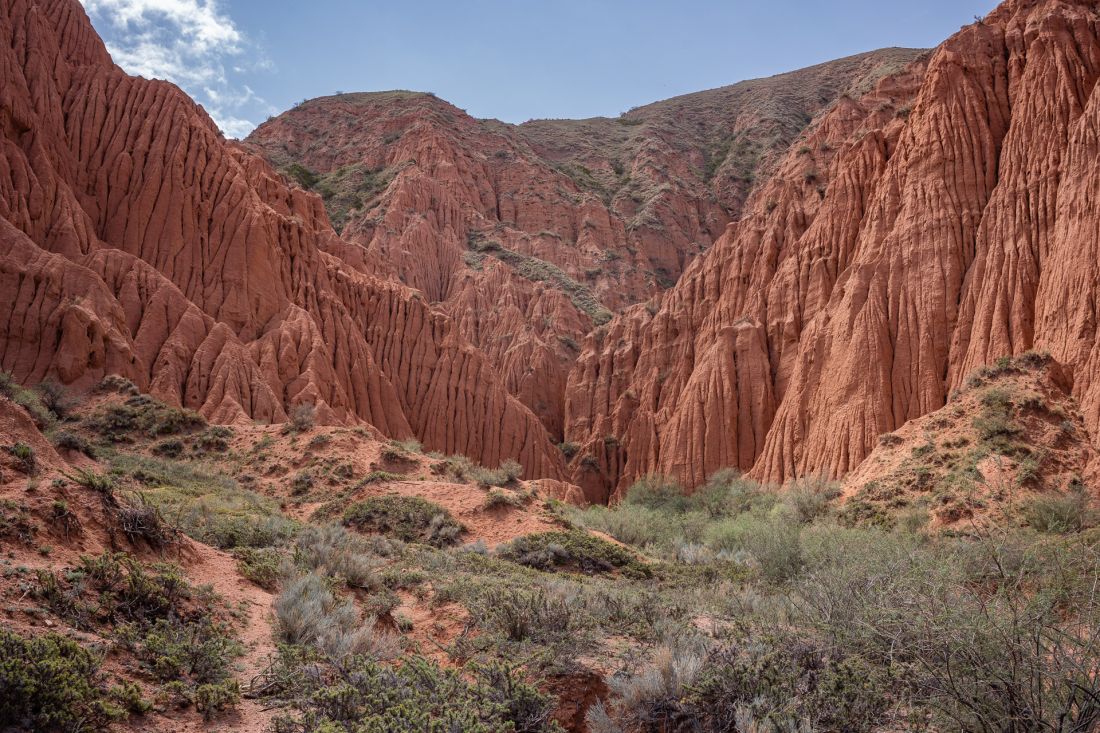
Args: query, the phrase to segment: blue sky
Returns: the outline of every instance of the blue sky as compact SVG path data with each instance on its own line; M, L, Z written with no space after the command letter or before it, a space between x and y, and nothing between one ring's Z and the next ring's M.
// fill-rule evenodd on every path
M406 89L433 92L476 116L519 122L532 118L614 116L634 106L680 94L773 74L884 46L930 47L996 6L995 0L768 0L764 2L681 0L423 0L419 1L335 0L288 2L265 0L81 0L118 63L133 74L173 80L203 104L230 138L244 136L258 123L303 99L343 91Z

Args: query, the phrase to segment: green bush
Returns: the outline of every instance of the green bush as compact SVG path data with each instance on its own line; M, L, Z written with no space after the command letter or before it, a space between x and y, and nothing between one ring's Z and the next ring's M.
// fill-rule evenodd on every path
M35 473L37 469L37 457L33 447L25 443L17 442L7 448L8 452L16 461L22 472L31 475Z
M56 432L53 436L53 443L58 449L72 451L84 454L90 458L95 459L97 454L94 447L81 435L68 431L63 430Z
M233 550L233 554L237 561L237 567L242 576L248 579L260 587L270 591L275 589L278 583L280 575L280 566L284 555L278 550L267 547L261 548L243 547Z
M498 548L496 554L503 559L544 571L569 570L590 574L621 570L635 576L648 576L652 572L649 566L638 560L633 553L621 547L582 530L570 530L539 533L522 536Z
M478 600L479 617L486 626L499 632L507 639L517 642L533 639L545 640L547 636L568 635L573 627L573 611L564 599L553 597L540 587L528 589L497 588L479 595Z
M438 547L443 547L457 544L459 536L466 530L446 509L421 497L390 495L370 498L349 506L343 516L343 524L364 531L373 532L396 538L406 542L418 542Z
M230 634L225 626L207 617L185 622L173 614L153 621L152 625L123 627L119 632L120 637L156 679L163 682L182 680L193 686L224 682L230 678L232 659L243 653L243 647Z
M626 493L623 502L628 505L642 506L650 509L671 512L683 513L692 508L692 502L678 483L668 478L655 475L649 475L640 479L630 486Z
M811 637L759 638L745 644L722 647L711 652L696 678L686 704L704 723L706 730L741 730L738 721L747 718L768 722L780 729L797 730L802 725L812 730L869 731L874 729L890 707L889 679L881 669L875 669L857 657L839 656Z
M140 493L148 503L157 507L173 526L198 541L223 549L247 547L268 547L284 544L298 531L297 523L285 517L273 501L243 488L231 477L191 462L166 460L142 456L119 454L112 461L112 473L127 474L147 487Z
M113 402L102 407L94 414L84 420L84 425L111 442L119 443L131 441L135 432L151 438L194 432L207 426L206 420L200 415L192 411L169 406L145 395L134 395L123 403Z
M466 476L483 486L508 486L514 484L523 473L523 468L518 462L509 459L502 462L498 468L490 469L479 466L470 466L465 472Z
M76 406L76 402L67 387L52 378L37 385L35 389L42 403L57 419L62 420L68 417L72 410Z
M234 679L230 679L217 683L208 683L200 685L196 688L193 698L196 709L203 714L204 720L210 721L220 712L236 705L240 697L239 683Z
M43 402L39 393L19 385L9 372L0 371L0 395L8 398L25 409L40 430L48 428L54 421L55 416Z
M1053 493L1038 495L1025 502L1023 506L1023 516L1028 526L1040 532L1059 534L1078 532L1095 525L1097 521L1097 513L1093 507L1091 498L1083 486L1075 486L1065 493Z
M101 661L98 656L75 642L55 634L26 638L0 628L0 729L79 732L104 730L109 721L125 717L125 711L112 702L102 682L99 670Z
M397 667L386 666L364 657L351 657L336 667L314 668L310 674L287 673L283 678L290 680L292 703L299 715L282 717L275 722L275 733L323 733L340 730L386 733L503 733L560 733L561 728L549 719L554 708L552 699L524 680L511 668L497 664L473 667L463 671L442 669L435 663L420 657L407 658Z
M808 524L825 515L831 510L832 502L840 496L840 486L821 477L809 477L794 481L787 489L783 499L797 521L802 524Z

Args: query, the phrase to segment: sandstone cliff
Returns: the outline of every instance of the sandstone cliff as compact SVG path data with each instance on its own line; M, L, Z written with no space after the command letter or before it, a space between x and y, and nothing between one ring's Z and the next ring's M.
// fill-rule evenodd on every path
M561 459L536 417L508 392L487 359L464 338L457 324L408 288L370 274L335 234L318 197L287 186L261 159L224 140L205 112L172 84L129 77L114 65L76 0L6 0L0 4L0 76L3 80L0 173L0 290L6 298L0 317L0 366L25 383L55 375L65 383L83 386L118 372L167 401L192 407L215 421L282 421L293 406L311 402L327 422L368 422L392 437L415 435L433 449L467 454L489 465L515 456L531 474L554 477L561 473Z
M260 126L245 142L302 187L318 192L362 269L413 286L455 318L463 335L489 358L509 392L533 410L557 442L563 437L565 381L585 334L623 307L646 299L672 285L692 258L706 249L740 211L747 192L770 175L779 156L813 117L844 93L858 94L914 57L916 51L889 49L637 108L615 119L533 121L517 126L476 119L432 95L407 92L346 94L307 101Z
M578 484L614 491L649 470L671 473L692 485L720 466L735 465L769 481L817 472L839 477L860 464L881 435L943 406L949 392L975 366L1037 347L1064 363L1092 436L1100 428L1095 360L1096 256L1100 211L1095 207L1100 13L1093 2L1012 0L858 100L843 99L790 150L769 182L753 194L740 221L731 225L706 256L695 261L656 309L633 308L590 337L569 382L566 437L586 446L573 467Z

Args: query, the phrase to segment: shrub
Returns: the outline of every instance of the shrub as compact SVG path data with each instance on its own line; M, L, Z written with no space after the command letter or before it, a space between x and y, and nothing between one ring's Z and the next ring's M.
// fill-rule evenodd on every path
M71 474L65 476L75 483L97 493L102 496L112 498L116 487L114 480L110 476L85 469L77 469Z
M243 647L227 631L224 626L207 617L187 622L171 614L143 627L124 627L119 633L121 640L132 650L156 679L162 682L181 680L193 686L224 682L230 679L231 660L243 653Z
M119 528L130 542L144 542L153 549L161 549L175 543L179 537L177 531L166 523L158 507L150 502L140 493L114 507L113 513Z
M316 449L321 448L332 442L332 436L327 433L319 433L311 438L307 444L307 449L313 450Z
M489 469L478 466L472 466L466 472L469 477L482 486L508 486L516 482L523 472L522 466L516 461L509 459L502 462L497 469Z
M116 374L104 376L104 378L94 387L93 392L101 394L106 393L112 393L133 396L139 394L139 390L131 380Z
M295 563L306 570L319 572L328 577L339 579L351 587L377 590L380 586L378 567L367 544L361 539L338 525L327 525L323 527L307 527L297 536L294 552Z
M738 721L748 718L767 721L779 729L798 730L802 725L811 730L866 731L873 730L889 708L888 681L880 670L875 670L857 657L838 656L813 639L805 637L758 638L745 644L722 647L711 652L696 677L687 704L693 715L705 721L706 730L743 730Z
M43 405L58 419L65 419L76 405L76 401L69 392L68 388L55 380L51 379L39 384L36 389Z
M157 442L151 449L155 455L171 458L176 458L182 455L185 450L185 445L180 439L172 438Z
M307 495L313 486L315 480L313 474L309 471L301 471L294 476L291 480L290 485L292 495L297 496Z
M95 459L97 454L94 447L82 436L76 433L62 430L53 435L53 443L58 449L71 451L81 453L90 458Z
M401 496L379 496L353 504L344 512L343 521L345 525L370 532L375 532L409 542L419 542L437 547L443 547L456 544L460 534L466 530L446 509L421 497Z
M0 728L43 731L58 730L77 732L103 730L110 720L125 717L125 712L111 703L100 678L100 658L75 642L55 634L26 638L5 629L0 629Z
M234 550L233 554L237 561L238 572L261 588L271 591L277 586L280 575L280 567L283 556L281 552L272 548L257 548L245 547Z
M387 659L397 655L398 646L391 634L375 632L375 618L361 620L353 602L339 602L322 576L310 572L291 581L275 600L275 611L280 637L287 643L315 648L332 658L342 658L351 655L367 655L376 659Z
M217 425L211 427L199 435L194 439L195 451L199 454L211 452L223 453L229 450L229 440L233 435L232 429L226 426Z
M760 572L764 579L772 583L780 584L795 578L804 566L804 559L799 528L788 523L778 520L763 522L756 522L748 526L743 536L743 546L758 562Z
M298 525L286 517L271 500L241 488L235 480L223 474L210 472L197 464L154 459L149 457L119 454L112 461L112 472L128 474L145 485L142 494L148 503L157 506L164 515L171 518L172 524L194 539L224 549L247 547L267 547L284 543L297 532Z
M471 667L465 670L446 670L422 657L407 658L399 666L386 666L364 657L354 657L335 667L314 667L307 673L288 672L283 676L293 684L293 704L299 714L297 718L285 716L275 722L275 733L298 731L309 733L344 730L408 733L459 731L466 733L496 733L503 730L521 733L560 733L562 728L550 720L554 705L552 699L524 681L513 668L498 664ZM295 665L292 658L285 666Z
M13 538L25 544L31 544L38 529L32 520L32 516L28 508L11 500L3 499L0 503L0 538L5 539Z
M375 483L384 483L403 480L407 477L401 474L393 473L382 470L374 470L367 474L359 483L360 486L369 485Z
M111 442L119 443L131 441L135 432L151 438L188 433L206 427L206 420L200 415L192 411L169 406L145 395L134 395L122 403L113 402L104 406L94 414L84 420L84 425Z
M515 507L520 508L526 505L530 499L530 494L513 492L494 487L489 490L483 503L483 507L488 510L505 507Z
M1044 494L1034 497L1023 504L1023 515L1027 525L1039 532L1057 534L1063 534L1077 532L1094 525L1097 519L1096 512L1092 509L1090 497L1084 487L1074 486L1068 492Z
M497 588L478 595L479 616L487 627L498 631L511 641L520 642L530 639L544 640L549 636L568 635L573 626L573 611L564 599L552 597L543 589L536 587L528 590Z
M65 535L81 531L81 524L78 515L73 512L67 502L62 500L55 500L51 506L50 521L59 526Z
M82 629L92 628L98 623L133 623L145 625L168 617L185 601L192 597L193 590L176 566L164 564L154 566L151 572L130 556L123 554L106 553L95 557L82 556L76 568L62 574L44 570L38 571L35 593L53 611ZM94 598L85 597L94 592Z
M821 477L809 477L796 480L788 488L784 497L785 504L789 507L796 521L802 524L807 524L828 513L831 506L831 502L840 496L840 489L838 485Z
M204 720L209 721L213 719L217 713L236 705L240 697L239 683L233 678L219 683L210 683L199 685L195 691L193 699L196 709L203 714Z
M290 418L290 425L291 429L297 432L306 432L314 427L316 415L316 407L311 403L300 403L291 409Z
M519 537L497 549L497 556L536 569L548 571L563 569L573 570L588 574L612 571L618 569L636 576L648 576L652 570L626 549L581 530L570 530L532 534Z
M699 730L699 727L677 727L677 723L689 723L695 716L681 701L693 685L702 667L704 658L702 650L688 646L681 648L663 646L656 651L652 663L640 674L612 680L611 686L615 694L615 706L609 709L601 706L591 711L587 721L593 730L636 730L653 731L676 730ZM732 728L711 728L711 730L735 730Z
M54 415L46 406L37 392L23 387L16 382L10 373L0 371L0 394L8 398L26 410L39 429L45 429L53 423Z
M635 482L627 491L623 502L632 505L642 506L652 509L673 512L687 512L691 507L691 501L684 493L679 484L668 478L655 475L648 475Z
M20 442L16 442L7 449L23 472L29 475L33 475L37 469L37 458L33 447L25 443Z

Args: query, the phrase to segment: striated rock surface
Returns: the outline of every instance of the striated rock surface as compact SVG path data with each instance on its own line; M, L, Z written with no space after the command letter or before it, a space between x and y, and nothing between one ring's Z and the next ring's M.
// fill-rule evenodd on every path
M291 179L322 196L329 214L355 253L345 256L366 272L393 278L417 289L455 319L462 334L488 357L509 392L533 410L556 441L563 437L565 381L584 336L618 309L647 299L671 285L694 257L707 248L740 212L747 192L770 175L781 153L813 117L844 93L859 94L877 79L910 61L917 51L888 49L637 108L615 119L533 121L517 126L475 118L432 95L407 92L346 94L307 101L260 126L245 142Z
M130 77L114 66L77 0L3 0L0 4L0 146L0 293L0 366L28 384L51 376L82 387L118 372L164 400L194 408L215 421L282 421L294 405L312 402L325 422L369 423L391 437L417 436L431 449L467 454L488 465L516 457L531 475L560 477L562 460L536 416L509 393L495 369L463 334L459 324L407 287L372 274L333 230L319 198L288 186L262 159L223 138L204 111L172 84Z
M1052 354L1092 442L1100 429L1100 348L1096 347L1100 245L1100 7L1084 0L1011 0L927 54L893 49L642 107L615 119L535 121L518 126L476 119L431 96L401 92L342 95L307 102L264 125L244 144L225 142L203 110L170 84L131 78L115 67L76 0L0 0L0 293L0 366L29 384L50 377L82 387L116 372L168 402L191 407L218 422L281 422L301 403L313 403L322 422L372 425L388 437L418 437L428 449L463 453L486 465L517 457L530 475L561 482L575 501L605 502L643 473L662 471L694 486L719 467L736 466L770 482L817 472L838 478L861 466L882 435L939 410L977 367L1033 349Z
M881 435L944 406L948 394L976 366L1035 348L1049 350L1065 367L1091 436L1100 428L1100 392L1095 355L1096 265L1100 212L1097 203L1097 77L1100 72L1100 10L1095 3L1064 0L1011 0L858 100L842 99L793 146L768 182L752 194L744 213L705 256L696 260L652 313L630 310L590 337L567 386L567 438L584 446L573 466L575 484L615 491L648 471L671 473L693 486L718 467L736 465L762 479L783 480L812 472L841 477L864 461Z

